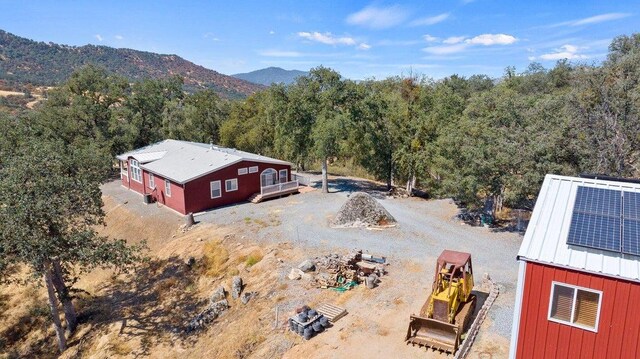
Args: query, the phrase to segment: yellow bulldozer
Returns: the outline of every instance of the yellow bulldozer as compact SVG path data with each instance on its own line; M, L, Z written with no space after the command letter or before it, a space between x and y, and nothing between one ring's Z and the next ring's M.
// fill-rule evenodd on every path
M451 353L455 353L462 340L462 334L467 330L468 324L474 312L476 303L476 296L471 293L474 285L471 255L467 253L448 250L444 250L438 258L431 294L423 306L418 316L410 315L410 322L405 341L410 344Z

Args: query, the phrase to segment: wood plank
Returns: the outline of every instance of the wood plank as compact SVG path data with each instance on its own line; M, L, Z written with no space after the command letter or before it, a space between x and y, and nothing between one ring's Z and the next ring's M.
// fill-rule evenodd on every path
M345 316L347 313L346 309L329 304L324 303L318 307L317 311L327 317L330 322L334 322Z

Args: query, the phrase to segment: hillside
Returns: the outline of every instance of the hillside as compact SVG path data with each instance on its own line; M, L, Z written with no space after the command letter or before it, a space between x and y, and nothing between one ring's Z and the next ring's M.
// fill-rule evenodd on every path
M308 75L308 72L296 70L287 70L277 67L270 67L268 68L262 69L246 73L241 73L232 75L233 77L257 84L268 86L274 83L279 83L290 84L294 82L297 77Z
M78 47L34 41L0 30L0 80L17 85L28 83L41 86L54 86L66 80L74 70L88 64L96 64L133 81L145 78L160 78L178 75L184 78L185 88L192 90L211 88L225 98L242 98L261 89L259 85L219 73L195 64L176 55L169 55L126 49L120 49L104 46L87 45Z

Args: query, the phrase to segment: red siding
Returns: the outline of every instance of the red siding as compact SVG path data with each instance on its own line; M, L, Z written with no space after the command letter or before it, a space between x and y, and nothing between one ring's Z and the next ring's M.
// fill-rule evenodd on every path
M290 165L279 165L246 161L232 165L207 175L191 181L185 184L185 208L187 213L192 212L197 212L212 208L223 206L247 200L252 195L260 191L260 176L263 171L270 168L279 171L283 169L287 169L287 181L291 178ZM218 180L221 180L222 197L211 199L210 182ZM235 178L238 180L238 191L225 192L225 180ZM248 173L244 175L238 175L238 169L251 167L252 166L258 166L258 171L255 173Z
M185 199L183 186L174 182L170 182L170 197L165 190L165 178L154 174L154 182L155 188L150 188L149 181L150 183L149 173L143 170L144 181L145 185L145 193L150 193L155 201L173 209L179 213L186 214L185 207Z
M287 169L287 181L291 180L290 165L279 165L245 161L238 163L191 181L183 185L171 182L171 197L165 193L165 178L158 175L154 175L155 188L151 188L149 184L150 180L149 173L143 170L142 184L131 179L130 166L128 166L129 178L123 176L122 185L140 194L151 194L154 200L169 207L182 214L201 211L247 200L252 195L260 191L260 176L263 171L270 168L278 171ZM222 197L211 200L210 181L221 180ZM229 192L225 192L225 180L238 178L238 190ZM238 168L248 168L252 166L258 166L258 171L254 173L248 173L244 175L238 175Z
M521 314L516 355L517 358L635 358L640 356L640 317L634 304L640 299L640 284L632 282L539 264L527 262ZM602 298L598 329L596 333L567 325L553 322L547 320L552 281L560 282L602 291Z

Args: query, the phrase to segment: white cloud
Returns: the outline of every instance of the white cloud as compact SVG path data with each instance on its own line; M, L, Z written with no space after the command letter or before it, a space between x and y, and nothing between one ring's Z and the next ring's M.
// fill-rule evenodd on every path
M439 38L432 36L428 34L427 34L423 36L423 39L427 42L433 42L438 41Z
M555 60L567 59L571 60L576 59L585 59L590 57L584 54L580 54L577 52L581 49L576 46L567 44L562 46L559 48L554 50L554 52L543 54L539 56L539 59L552 61ZM531 56L528 60L532 60ZM532 58L535 59L535 57Z
M630 13L607 13L603 14L597 15L591 17L561 22L549 25L543 26L541 28L552 28L564 26L579 26L595 24L610 21L616 20L628 17L633 15Z
M301 53L294 51L271 50L270 50L266 50L258 52L261 56L270 57L301 57L302 55Z
M308 40L318 42L329 45L356 45L355 39L348 37L334 37L331 33L327 32L323 33L317 32L298 32L298 36Z
M347 23L353 25L358 25L376 29L382 29L395 26L403 22L407 18L408 14L402 7L395 5L394 6L382 7L368 6L361 10L348 16L346 20Z
M433 46L425 48L422 50L430 54L437 55L446 55L460 52L465 50L469 46L463 43L461 44L450 45L444 46Z
M361 43L361 44L357 46L357 49L362 50L368 50L372 47L371 46L365 43Z
M507 45L515 43L518 39L510 35L502 34L482 34L471 38L467 38L463 36L446 38L441 43L445 45L434 46L430 46L423 49L423 51L433 55L447 55L461 52L472 46L479 45L485 46L502 45Z
M103 37L99 34L94 35L94 37L100 42L104 41L103 40Z
M114 36L116 40L122 40L125 38L121 35L116 35Z
M216 42L220 41L221 40L212 33L210 32L208 33L206 33L202 36L206 39L209 39Z
M412 26L424 26L433 25L444 21L449 18L450 14L448 13L444 13L434 16L421 18L414 20L409 24Z
M576 26L592 24L615 20L631 16L631 13L606 13L608 14L603 14L582 19L570 22L570 26Z
M448 44L456 44L461 42L465 40L466 37L464 36L452 36L454 37L450 37L444 40L443 39L443 43Z
M269 33L270 35L274 35L275 33L275 31L271 30Z
M482 34L469 39L465 40L465 43L472 44L477 44L486 46L497 45L507 45L515 43L517 40L516 38L510 35L502 34Z

